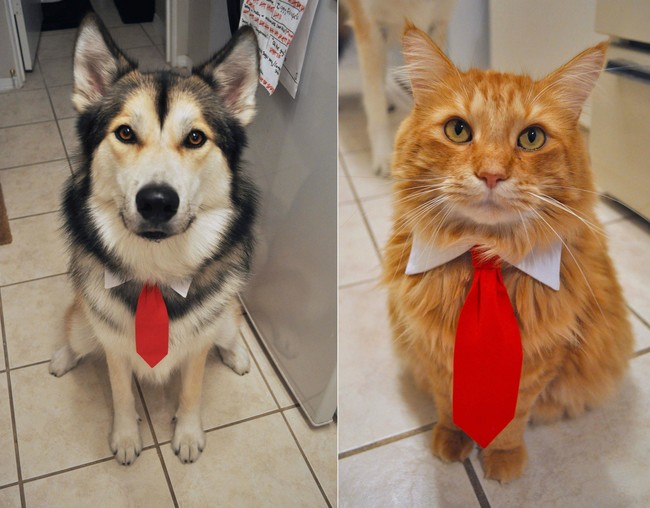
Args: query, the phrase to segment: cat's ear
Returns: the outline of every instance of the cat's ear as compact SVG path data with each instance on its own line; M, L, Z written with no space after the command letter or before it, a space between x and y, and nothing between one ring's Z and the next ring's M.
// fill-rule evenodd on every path
M454 65L438 47L427 34L408 21L406 21L402 37L402 49L406 64L405 70L410 80L415 104L422 102L425 95L433 89L437 83L444 79L448 74L456 70Z
M603 42L580 53L567 63L541 80L542 90L547 90L571 112L576 120L579 116L584 104L594 87L603 67L608 43Z
M94 14L88 14L81 23L75 44L73 72L74 80L74 88L72 100L77 111L81 113L93 104L102 99L108 87L124 74L136 68L137 64L131 60L117 47L100 19Z
M247 125L253 119L256 109L256 103L255 96L259 79L259 69L260 63L257 37L255 31L250 26L242 25L227 44L209 60L204 64L193 69L195 73L202 75L210 81L215 83L217 93L227 108L243 125Z

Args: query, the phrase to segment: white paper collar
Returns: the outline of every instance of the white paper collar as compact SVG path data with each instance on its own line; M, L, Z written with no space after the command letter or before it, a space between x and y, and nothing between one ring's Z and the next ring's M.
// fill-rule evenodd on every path
M560 271L561 255L563 244L559 240L554 242L546 249L535 249L518 263L511 263L506 259L504 260L510 264L556 291L560 290ZM454 259L470 250L473 244L469 243L460 243L444 248L440 248L430 243L423 241L416 233L414 237L410 255L405 273L411 275L425 272L442 265Z
M187 278L185 279L181 279L169 282L167 285L173 289L177 293L184 298L186 298L193 278ZM129 281L130 279L126 279L106 268L105 269L105 289L110 289Z

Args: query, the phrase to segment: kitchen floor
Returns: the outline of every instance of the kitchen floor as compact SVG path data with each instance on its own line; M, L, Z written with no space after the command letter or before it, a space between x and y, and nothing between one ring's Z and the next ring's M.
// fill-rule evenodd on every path
M528 429L526 439L530 454L528 468L521 480L505 485L484 479L476 450L465 463L445 464L433 457L430 448L431 429L436 418L432 399L417 390L407 372L403 372L393 351L387 318L385 290L378 284L382 250L390 232L390 181L373 175L361 97L352 93L340 96L339 219L339 498L341 507L405 506L414 507L446 506L517 507L524 506L637 507L650 505L650 436L647 431L650 414L650 267L646 261L650 250L650 225L623 208L602 201L597 209L609 237L610 251L625 293L636 338L635 353L620 393L608 404L577 419ZM340 68L341 82L351 83L357 66L344 57ZM407 113L402 107L390 114L395 129Z
M70 101L72 86L72 51L76 30L43 32L38 53L38 62L22 90L0 95L0 177L14 241L0 248L0 320L4 349L0 356L0 506L158 506L336 506L336 424L311 429L245 320L240 335L254 359L250 373L240 378L213 356L209 358L204 383L203 420L208 442L200 461L191 465L182 465L169 446L177 392L153 386L135 386L145 449L132 467L120 466L110 454L108 440L112 417L110 389L104 359L88 359L60 379L48 374L48 359L62 336L63 314L72 294L66 277L67 263L58 214L60 189L72 168L76 146L74 134L75 114ZM111 1L92 2L118 43L147 68L165 67L163 40L152 24L123 25Z

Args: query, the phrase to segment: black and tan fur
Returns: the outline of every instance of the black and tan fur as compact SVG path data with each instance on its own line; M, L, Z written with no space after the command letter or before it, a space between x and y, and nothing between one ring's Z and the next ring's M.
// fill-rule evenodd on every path
M256 36L251 28L241 28L223 49L187 76L171 71L140 73L135 62L118 49L97 17L91 15L83 21L75 46L73 101L78 112L77 132L82 144L79 164L65 191L63 212L70 253L70 273L76 297L66 316L66 342L54 353L49 369L56 377L65 374L85 355L98 350L106 355L113 395L114 417L110 446L120 464L131 464L143 448L131 385L132 377L164 383L174 371L181 370L181 388L172 447L184 463L196 461L206 443L199 412L204 364L209 350L216 345L225 363L242 375L250 368L247 353L237 340L239 308L237 297L247 278L252 257L256 191L239 166L246 140L244 129L254 115L259 63ZM139 294L144 283L159 285L170 317L169 354L152 369L135 351L134 316ZM154 222L146 218L135 199L146 186L161 186L178 196L177 209L170 220ZM186 299L168 287L172 281L192 278ZM104 286L106 268L128 281L109 290ZM188 139L196 131L204 136L202 144L195 146ZM119 135L127 125L134 135L127 143Z

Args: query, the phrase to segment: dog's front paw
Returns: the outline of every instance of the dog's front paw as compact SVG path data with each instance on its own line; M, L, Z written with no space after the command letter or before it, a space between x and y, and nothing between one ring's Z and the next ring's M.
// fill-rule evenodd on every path
M473 448L473 441L463 432L459 430L453 430L436 423L433 429L432 438L432 451L437 457L446 462L462 461L469 456Z
M223 362L239 375L243 375L249 372L250 368L250 360L247 350L240 344L236 342L231 349L219 348L219 351Z
M172 441L172 448L174 452L183 463L193 463L198 459L204 449L206 440L204 432L201 425L200 419L189 417L178 417L176 420L176 426Z
M527 461L527 448L523 445L512 449L504 450L496 450L484 449L482 455L482 460L485 477L489 479L493 479L505 483L517 479L523 474Z
M66 344L55 351L49 364L49 373L57 377L62 376L70 370L75 367L78 362L78 359L70 347Z
M142 441L138 424L138 418L122 422L115 422L111 436L110 444L111 450L118 462L123 465L131 465L140 454L142 449Z

